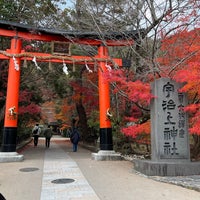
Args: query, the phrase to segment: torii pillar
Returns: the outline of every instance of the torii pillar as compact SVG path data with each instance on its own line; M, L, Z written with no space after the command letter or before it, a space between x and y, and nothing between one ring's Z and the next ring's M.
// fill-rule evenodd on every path
M100 151L97 153L92 153L92 159L97 160L121 160L121 155L117 153L113 150L113 146L112 131L111 122L107 114L110 108L110 88L109 83L104 76L104 72L108 70L106 66L107 63L105 61L101 61L99 62L98 75L99 97L99 103L100 123L100 133L99 131L100 137ZM98 58L102 58L104 60L108 59L108 49L106 46L102 45L98 47Z
M6 102L5 115L2 145L0 155L0 162L5 162L22 161L23 159L23 155L19 155L16 151L17 128L18 116L18 101L19 97L20 75L20 58L14 56L10 58L9 63L8 77L7 90ZM12 39L11 40L11 47L9 51L9 53L14 55L20 53L21 53L22 43L21 39L20 39L16 37Z

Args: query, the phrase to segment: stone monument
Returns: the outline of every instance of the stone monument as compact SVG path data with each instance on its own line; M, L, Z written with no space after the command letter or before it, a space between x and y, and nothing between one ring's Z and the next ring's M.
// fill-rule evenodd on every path
M152 85L152 92L155 97L151 103L151 127L152 161L162 161L173 162L175 160L190 161L189 139L187 117L186 113L184 112L184 108L187 104L186 96L184 93L180 93L179 90L182 85L175 82L166 78L162 78L155 81Z
M180 92L180 88L184 85L167 78L161 78L154 81L151 85L151 91L154 97L151 102L151 160L134 160L134 169L143 173L147 175L165 176L169 176L188 175L200 174L200 162L190 162L190 148L189 144L188 121L187 114L184 110L184 108L187 104L187 97L185 93Z

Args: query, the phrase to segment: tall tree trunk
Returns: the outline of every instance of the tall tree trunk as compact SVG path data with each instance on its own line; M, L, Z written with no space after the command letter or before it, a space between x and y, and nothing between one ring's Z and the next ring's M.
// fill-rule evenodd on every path
M79 118L79 125L81 133L81 137L83 141L87 141L88 135L88 131L87 118L84 106L83 105L81 99L80 101L76 103L76 107Z
M79 98L76 102L76 109L79 117L79 121L78 124L80 128L81 134L81 138L83 141L87 141L88 139L89 133L88 129L89 130L87 122L87 117L84 106L83 107L82 98L82 92L80 92L80 94ZM79 78L78 83L79 81L79 86L82 87L82 75L85 69L85 65L80 71Z
M1 108L0 109L0 121L4 120L5 110L5 105Z

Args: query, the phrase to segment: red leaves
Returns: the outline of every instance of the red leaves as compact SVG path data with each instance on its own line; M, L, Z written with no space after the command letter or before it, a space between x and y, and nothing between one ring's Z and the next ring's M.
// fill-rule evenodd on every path
M182 92L191 92L195 93L197 92L200 96L200 62L190 62L187 66L187 68L183 70L178 71L176 74L175 79L176 81L186 83L182 89Z
M128 98L130 100L134 102L137 102L145 106L147 106L150 102L150 98L151 100L152 96L150 93L150 85L147 83L141 82L140 80L132 81L131 78L133 78L132 76L128 78L127 77L125 73L126 72L121 69L117 69L119 70L113 70L106 73L105 74L104 76L108 81L116 86L114 90L115 93L122 91Z
M195 134L200 134L200 130L199 126L200 122L200 106L198 102L200 101L200 60L199 62L200 54L200 29L197 28L191 31L184 30L180 30L176 34L164 39L162 42L162 52L163 50L162 56L158 59L159 63L162 67L167 75L172 78L179 82L185 83L180 92L185 92L188 94L189 104L185 109L189 114L189 129L190 133ZM186 17L179 18L179 22L184 23L182 22L188 21L190 17L197 15L195 10Z
M133 138L137 140L138 140L138 136L140 138L140 142L144 142L144 140L146 140L146 134L149 135L150 131L150 122L144 122L141 124L139 124L140 118L144 117L143 116L142 112L142 108L148 108L150 101L153 97L151 94L150 88L150 84L137 80L133 81L134 79L134 74L128 73L124 70L122 69L116 69L118 70L114 70L104 73L104 78L111 83L113 90L114 93L119 93L118 98L120 98L121 106L123 103L122 97L127 97L123 99L126 99L125 104L127 100L132 103L130 103L129 114L130 117L124 117L123 120L127 125L126 127L122 128L121 127L121 132L125 135ZM121 108L121 112L123 108ZM125 122L128 121L128 123ZM143 135L142 137L140 136Z
M191 31L190 32L185 30L179 32L172 36L165 38L162 42L161 50L163 51L162 55L159 59L158 57L158 61L162 67L162 68L165 72L167 74L171 73L172 71L176 72L181 69L185 68L186 69L188 64L192 62L197 62L200 54L199 50L200 44L200 29L196 29ZM174 68L173 70L171 69Z
M187 111L190 117L189 120L190 127L189 125L189 132L192 134L196 134L200 135L200 126L199 128L200 120L200 104L192 104L188 105L185 109L186 113Z
M30 102L31 101L32 93L26 90L22 90L24 91L20 91L19 102Z
M142 124L134 124L132 125L121 129L121 132L125 134L124 135L131 137L135 139L141 143L149 143L150 141L149 142L149 137L148 137L150 133L150 120Z
M136 138L136 137L138 133L138 129L137 131L138 127L137 125L132 125L134 126L125 127L121 129L121 132L125 134L124 135L134 138Z
M98 83L97 74L95 73L91 73L85 72L87 73L83 73L81 79L72 81L71 80L70 84L72 87L74 92L72 98L74 100L73 103L77 103L80 101L82 102L86 111L86 113L89 113L96 109L98 109Z
M41 110L39 106L33 103L30 104L26 106L20 106L19 109L19 113L20 115L27 114L33 115L38 114L42 111Z
M194 113L196 113L198 109L199 107L200 109L200 104L191 104L187 106L187 108L186 106L184 110L187 112Z
M32 100L33 95L32 92L25 90L21 91L20 90L19 101L19 114L22 115L24 114L35 115L39 114L41 111L40 107L35 103Z
M135 102L139 102L145 105L148 105L150 102L151 97L152 99L152 95L150 93L150 85L145 83L142 83L142 82L138 80L134 82L129 81L129 83L128 81L126 88L127 86L127 94L129 97L129 99Z

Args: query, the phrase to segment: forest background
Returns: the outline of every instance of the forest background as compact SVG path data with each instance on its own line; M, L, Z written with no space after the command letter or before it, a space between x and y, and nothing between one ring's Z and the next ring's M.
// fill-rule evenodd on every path
M138 35L137 41L125 47L109 47L109 54L111 58L117 57L126 60L126 64L121 68L115 65L105 73L105 78L110 81L111 117L113 131L114 149L125 154L139 153L144 154L150 154L150 102L152 97L150 89L151 82L160 77L167 77L185 83L182 91L188 93L189 103L186 109L189 117L189 130L191 141L191 154L193 159L198 159L200 152L200 71L200 11L200 0L110 0L109 2L101 0L75 0L71 1L57 0L0 0L0 20L16 22L32 26L37 28L42 27L51 29L98 33L104 41L104 33L110 33L117 32L125 34L125 32L137 31ZM70 127L72 118L78 119L83 143L94 143L98 137L99 129L98 88L97 76L98 66L88 67L87 63L83 65L67 65L68 71L63 72L63 63L59 64L38 62L39 68L33 62L25 60L22 64L21 69L18 132L18 137L22 139L24 135L30 134L31 127L37 122L44 124L50 123L50 118L57 121L61 129L65 130ZM4 118L8 69L8 61L0 60L0 133L2 138ZM23 48L28 51L51 53L51 44L37 41L23 41ZM92 46L72 44L70 50L72 55L83 55L92 56L97 55L97 48ZM0 37L0 50L6 50L11 46L8 38ZM50 109L50 116L44 113L44 109ZM125 35L128 41L130 37Z

